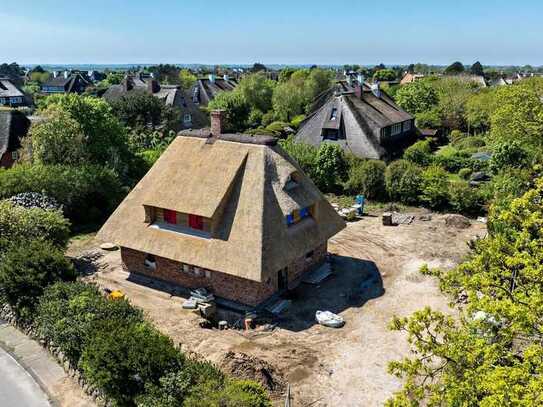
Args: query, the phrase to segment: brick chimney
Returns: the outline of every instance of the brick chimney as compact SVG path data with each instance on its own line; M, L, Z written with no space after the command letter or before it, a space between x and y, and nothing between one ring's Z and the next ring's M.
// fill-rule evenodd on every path
M357 98L361 99L362 97L362 91L363 93L362 85L359 84L361 83L357 83L354 87L355 94Z
M220 137L223 131L224 119L224 115L225 111L223 110L214 110L212 111L211 112L211 132L212 136L216 137Z
M150 78L147 79L147 89L150 94L153 94L159 91L159 85L157 80L152 78Z

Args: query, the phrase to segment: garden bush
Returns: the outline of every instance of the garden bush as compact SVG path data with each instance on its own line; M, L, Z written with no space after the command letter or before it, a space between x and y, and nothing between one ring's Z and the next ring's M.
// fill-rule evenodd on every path
M482 206L481 197L478 192L478 189L471 187L468 182L463 181L461 182L451 182L449 185L449 204L454 211L464 214L477 214L481 212Z
M419 165L424 166L428 165L432 162L431 140L420 140L408 148L404 151L403 159L407 160Z
M63 206L66 215L75 224L81 224L101 221L113 211L122 199L126 192L114 172L103 167L91 165L87 166L73 167L61 165L21 165L8 169L0 169L0 199L4 199L23 192L37 192L42 193L53 198Z
M161 377L180 368L182 364L182 356L174 347L171 340L146 323L128 324L130 325L120 324L115 321L99 327L83 351L80 362L80 366L86 378L101 390L118 405L132 405L136 397L144 391L145 383L151 383L158 384Z
M30 320L41 295L47 286L59 281L74 281L76 275L73 265L64 256L62 251L48 242L41 240L32 240L11 247L2 257L0 264L0 285L4 298L12 307L17 316L23 320Z
M418 202L422 183L422 170L416 165L409 161L403 160L398 160L391 163L387 168L385 174L385 184L387 193L392 200L398 201L407 204L414 204Z
M316 158L313 179L322 192L333 192L337 190L339 186L345 179L347 175L347 162L343 151L340 146L328 143L323 143L319 148Z
M291 125L294 129L298 129L302 121L305 120L306 116L304 115L298 115L291 119Z
M424 170L422 174L423 187L422 188L421 200L432 209L441 209L445 207L448 201L449 194L448 191L449 184L448 177L448 173L441 167L434 165Z
M315 174L316 162L318 151L316 147L303 143L296 142L294 138L291 136L286 139L279 141L280 146L299 164L302 169L310 178L314 179Z
M350 193L355 194L361 194L370 199L377 199L382 198L385 192L385 172L386 166L384 162L375 160L367 160L355 165L351 165L349 170L348 179L346 186Z
M519 168L526 167L530 158L529 152L519 141L513 140L514 141L500 143L495 147L490 161L489 168L491 172L496 173L507 167Z
M25 208L14 204L8 201L0 201L0 256L10 246L18 246L23 241L38 239L46 240L56 247L63 248L65 247L69 238L70 228L70 224L68 220L64 218L60 211L45 210L38 208Z
M74 367L78 366L79 361L83 350L96 331L104 321L124 325L143 321L143 316L141 310L134 308L125 299L110 301L101 294L98 287L80 282L74 283L58 283L46 288L37 308L36 323L39 334L59 347Z
M200 407L204 406L215 407L271 407L271 404L263 388L254 382L243 380L229 380L223 388L213 388L208 385L204 385L190 396L184 403L184 407Z
M455 148L456 148L461 151L464 150L469 150L470 152L473 150L478 149L485 146L487 144L486 143L483 137L479 136L472 136L470 137L466 137L461 139L454 144Z
M471 169L472 168L461 168L458 172L458 174L461 178L466 180L469 179L469 178L473 172Z

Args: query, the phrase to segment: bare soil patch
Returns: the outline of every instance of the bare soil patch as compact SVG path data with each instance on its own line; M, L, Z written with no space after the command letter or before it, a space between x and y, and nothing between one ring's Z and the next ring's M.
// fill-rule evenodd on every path
M393 315L405 316L427 305L449 313L448 300L440 293L435 280L419 273L420 266L426 262L433 267L450 268L459 263L468 251L467 241L486 233L485 225L472 221L468 228L447 227L446 216L413 209L415 220L412 224L389 227L383 226L378 212L352 224L330 241L329 251L334 254L334 275L318 286L302 285L291 294L292 306L275 323L274 329L245 332L234 330L219 331L198 328L198 315L180 308L184 299L165 291L129 282L127 273L122 270L118 252L99 251L100 242L90 241L85 246L78 242L77 250L70 248L70 255L85 254L92 259L91 252L98 251L103 255L95 260L86 279L111 289L121 289L135 305L141 307L152 321L186 351L194 352L239 376L255 378L271 389L277 404L281 406L280 394L286 383L290 384L295 406L379 406L401 387L401 382L387 373L387 362L409 355L409 348L403 335L388 330L387 326ZM342 329L331 329L315 324L316 310L329 310L342 316L347 323Z

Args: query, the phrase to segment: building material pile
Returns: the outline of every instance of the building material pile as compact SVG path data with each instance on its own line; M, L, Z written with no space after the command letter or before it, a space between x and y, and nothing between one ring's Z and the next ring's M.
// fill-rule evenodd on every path
M227 352L220 364L221 369L226 373L242 379L253 380L259 383L267 389L270 393L281 394L284 392L286 386L284 377L269 363L257 357L248 355L244 353L232 352Z

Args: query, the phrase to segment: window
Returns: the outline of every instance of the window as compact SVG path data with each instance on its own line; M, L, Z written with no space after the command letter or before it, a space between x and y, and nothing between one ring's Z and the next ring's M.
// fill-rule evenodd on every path
M405 121L403 124L403 131L406 132L411 130L411 121Z
M192 122L192 118L191 114L185 114L183 120L184 123L187 124L191 124Z
M0 104L6 104L6 99L4 98L0 98Z
M391 134L392 136L400 134L402 131L402 123L397 123L392 126Z
M156 270L156 261L155 257L151 254L147 254L145 258L144 263L145 267L149 270L154 271Z
M313 260L314 252L313 250L309 252L305 255L305 258L306 262L311 262Z
M171 210L164 209L163 213L164 215L164 220L166 223L173 224L177 224L177 219L176 212Z
M19 157L19 155L17 151L13 151L11 154L13 160L17 160Z
M331 121L335 121L337 118L337 108L333 108L331 112L330 119Z
M189 227L193 229L199 230L203 230L203 221L202 217L197 215L190 214L188 215L189 221Z
M22 101L20 97L11 97L10 99L10 103L13 104L17 104L22 102L20 101Z

